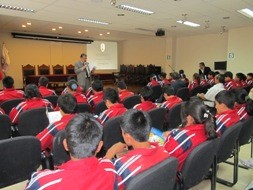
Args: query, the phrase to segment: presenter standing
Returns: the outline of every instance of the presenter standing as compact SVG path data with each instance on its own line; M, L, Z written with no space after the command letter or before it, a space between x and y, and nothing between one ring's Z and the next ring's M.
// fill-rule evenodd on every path
M91 66L87 61L87 55L83 53L80 56L80 61L76 62L75 65L75 72L77 75L77 80L79 85L86 91L91 85L91 74L94 72L95 68L96 67L91 68Z

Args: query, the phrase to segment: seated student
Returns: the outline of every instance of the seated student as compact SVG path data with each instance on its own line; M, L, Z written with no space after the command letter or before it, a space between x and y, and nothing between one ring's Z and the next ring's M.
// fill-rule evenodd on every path
M83 91L83 89L79 84L76 91L82 93ZM68 92L67 87L62 91L61 95L69 93ZM75 80L75 77L74 76L70 76L69 78L68 76L67 82L71 80Z
M190 91L191 90L196 87L200 85L200 78L199 74L195 73L193 75L193 80L189 83L188 87Z
M26 100L25 100L12 109L9 115L10 118L13 124L17 124L19 115L24 111L26 111L34 108L38 108L49 107L53 109L53 105L47 100L42 98L38 88L35 84L28 84L25 88L25 96Z
M106 106L108 109L103 112L100 114L98 120L102 123L100 124L104 124L107 120L120 115L124 114L127 110L124 106L123 104L119 103L119 98L118 93L115 89L111 88L108 88L104 90L103 101L104 101Z
M75 115L77 107L77 102L75 97L70 94L60 95L57 101L58 106L59 106L62 117L60 120L55 122L48 125L48 127L38 134L36 137L40 140L41 144L41 149L43 150L47 150L47 149L51 150L54 136L60 131L64 129L68 123Z
M247 76L246 82L248 86L252 86L253 84L253 73L248 73Z
M146 85L149 87L151 87L155 86L160 85L158 81L157 80L157 76L155 74L151 74L149 78L150 82Z
M240 117L237 113L237 110L234 109L235 97L234 93L232 91L224 90L220 92L215 96L215 107L217 111L216 118L216 122L217 128L216 132L220 135L222 135L225 130L233 125L239 121L240 121Z
M236 87L242 87L242 88L247 86L246 80L247 78L245 74L241 73L236 73L235 79L234 80L236 84Z
M117 89L119 94L120 102L124 102L122 101L126 98L134 95L134 93L128 90L127 91L127 87L124 81L119 81L117 84Z
M41 189L54 190L58 189L65 190L93 190L97 189L102 190L112 190L117 184L117 176L113 165L111 161L107 159L98 159L95 157L97 152L99 152L103 144L102 140L102 126L91 116L87 114L79 114L71 120L68 124L65 130L66 138L63 142L64 147L70 154L71 160L65 163L60 166L58 166L56 170L46 170L33 173L31 179L27 185L25 189L28 190L34 190Z
M160 76L159 74L160 80L161 78L160 84L162 87L168 85L172 84L171 83L171 81L170 81L166 78L167 74L163 72L161 72Z
M78 85L77 81L72 79L73 80L69 80L67 84L67 89L68 93L72 94L76 99L77 101L77 103L87 103L87 101L86 96L81 93L77 91L78 87Z
M99 103L102 101L103 101L103 85L102 81L98 80L96 80L92 82L91 87L93 92L91 93L94 95L90 95L89 99L88 97L88 102L91 106L93 108Z
M236 84L234 80L233 79L233 73L229 71L228 71L224 73L225 80L225 84L224 85L226 90L230 90L236 88Z
M175 97L175 92L173 88L168 86L167 85L164 89L164 91L163 95L166 101L162 103L160 107L163 107L169 110L170 109L177 104L183 101L182 100L182 99L176 96Z
M208 73L208 77L207 84L211 85L211 86L215 84L215 72L211 71Z
M6 76L2 81L3 86L3 90L1 91L0 92L0 104L4 102L5 101L13 99L22 98L24 98L24 92L22 90L18 90L14 89L14 79L10 76Z
M93 91L92 86L91 86L86 90L85 94L86 98L88 98L93 95ZM98 81L100 77L96 75L92 77L91 85L95 80L96 81L97 79Z
M179 161L179 172L182 168L184 162L192 150L200 144L208 140L213 139L217 137L215 130L215 124L213 115L208 111L202 101L196 99L192 99L182 105L181 111L182 125L180 128L174 129L170 132L164 133L167 137L164 146L170 155L171 156L176 157Z
M155 103L152 102L152 97L153 91L150 87L146 86L145 86L143 87L142 87L140 91L141 99L141 103L134 106L133 109L136 109L144 111L148 111L157 107Z
M179 69L180 80L181 80L188 84L189 82L189 80L186 76L184 72L185 71L181 69L180 71Z
M253 100L252 100L247 96L248 94L246 90L242 88L237 88L232 90L235 96L235 100L234 109L237 110L237 114L240 116L240 120L242 121L248 118L248 117L253 115Z
M47 96L56 95L55 91L47 88L48 86L49 81L47 77L43 76L42 75L39 79L39 92L41 93L42 97Z
M126 144L119 142L112 146L107 152L105 158L112 159L116 155L126 150L127 146L132 146L134 150L129 150L126 154L121 157L117 159L113 160L115 168L119 176L118 185L120 189L124 189L125 186L127 186L131 179L132 179L137 175L155 165L168 158L169 154L165 151L163 147L155 143L148 142L149 136L151 129L151 125L150 118L147 113L137 110L130 109L124 115L120 126L122 130L122 135Z
M185 87L187 87L186 83L187 84L185 80L182 79L181 81L180 76L177 72L173 72L172 74L171 72L171 76L173 80L171 83L171 87L173 87L176 93L178 90L179 89Z

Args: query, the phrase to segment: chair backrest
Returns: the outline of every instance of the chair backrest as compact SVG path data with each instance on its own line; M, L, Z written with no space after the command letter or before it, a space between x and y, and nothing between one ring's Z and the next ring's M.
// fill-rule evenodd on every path
M101 102L96 105L95 104L94 110L94 114L97 115L98 115L107 109L106 105L105 105L104 101L101 101Z
M35 75L35 66L33 66L29 64L24 66L22 64L22 70L23 78L30 75Z
M12 108L16 107L18 104L25 100L26 99L20 98L16 99L15 99L4 101L0 106L0 107L5 111L6 115L10 115L9 114Z
M65 138L65 130L61 130L63 131L59 131L54 138L53 143L53 147L52 151L53 157L53 161L55 166L61 165L61 164L66 162L70 160L70 156L68 152L64 149L63 142L63 141Z
M239 144L239 146L241 146L249 143L250 139L253 134L253 116L250 116L248 119L242 122L242 127L238 138Z
M51 102L54 107L58 106L57 105L58 96L54 95L49 95L51 96L46 96L42 98L49 100L47 101Z
M183 101L188 101L190 96L190 93L188 87L185 87L178 89L176 95L176 96L180 97Z
M173 157L169 157L169 158L156 165L145 171L139 174L132 179L126 187L126 190L172 190L174 187L175 182L176 178L178 163L177 159Z
M10 118L6 115L2 114L0 114L0 124L1 122L0 127L0 140L9 138L11 134L11 122Z
M27 137L17 137L0 141L0 153L1 151L0 158L1 162L0 163L0 188L8 186L28 179L31 177L32 172L36 171L39 166L40 166L41 162L41 148L40 141L36 138L31 136Z
M25 135L34 136L38 134L38 133L42 131L49 125L49 121L46 112L46 108L34 108L36 109L32 109L22 112L19 116L18 128L20 136L27 136ZM48 108L48 111L54 111L50 108Z
M123 103L124 107L128 108L126 109L130 109L132 108L137 104L141 103L141 97L138 95L134 95L129 97L128 97L123 100Z
M172 129L176 128L182 123L181 118L181 113L180 115L181 109L181 107L183 103L182 101L181 103L179 103L174 106L169 110L168 115L168 120L167 118L168 124L168 128Z
M62 65L56 64L58 65L52 66L53 70L53 74L64 74L64 69L63 65Z
M124 144L124 139L123 139L121 130L120 125L120 121L122 117L123 116L120 116L112 118L105 122L103 130L103 145L105 150L107 150L113 145L118 142L123 142Z
M227 160L231 155L233 151L236 144L236 142L238 139L239 134L243 123L239 122L234 125L230 127L225 130L220 138L220 144L218 149L217 158L217 162L219 163Z
M207 141L194 148L185 161L181 171L181 176L183 180L184 188L182 189L188 189L196 185L201 182L208 173L211 166L213 164L215 155L216 155L219 143L219 139L218 138L216 139Z
M50 65L46 65L45 64L41 65L38 65L38 74L41 75L49 75L50 73Z
M165 117L166 109L164 108L157 108L150 110L147 112L149 115L151 119L151 126L156 128L162 131L163 131L163 126L165 121Z
M162 87L159 85L155 85L157 86L152 86L151 89L153 90L152 97L153 102L154 101L160 97L162 93Z
M196 96L197 94L202 92L202 89L203 87L199 85L199 86L194 87L190 92L190 96Z
M91 106L89 104L85 103L78 103L77 106L77 111L78 113L82 113L86 112L91 113L92 111L91 110Z
M66 65L66 74L75 74L74 69L74 65L70 64L71 65Z

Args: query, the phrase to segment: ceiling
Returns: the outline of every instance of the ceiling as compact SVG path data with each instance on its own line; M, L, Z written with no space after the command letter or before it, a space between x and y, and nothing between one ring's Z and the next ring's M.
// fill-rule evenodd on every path
M235 28L253 26L253 18L247 18L236 11L243 8L251 8L253 11L253 0L117 0L116 5L125 4L153 11L156 13L152 15L144 15L119 9L111 5L109 0L24 0L20 1L0 0L0 4L23 7L27 8L34 9L36 13L31 13L4 9L0 8L0 32L21 32L45 34L52 34L65 36L69 36L99 40L118 41L155 36L155 32L159 28L165 29L166 36L185 36L216 33L220 33L222 25L227 30ZM194 28L179 24L175 21L183 19L182 14L187 14L187 20L200 24L200 27ZM101 25L79 21L78 18L86 18L109 22L109 25ZM25 28L20 27L25 24L30 21L32 25ZM124 16L118 16L118 14L124 14ZM52 31L52 28L56 28L56 31ZM59 25L64 28L58 29ZM84 32L85 28L90 31ZM206 21L209 21L207 26ZM82 32L80 35L78 31ZM103 34L101 37L99 34Z

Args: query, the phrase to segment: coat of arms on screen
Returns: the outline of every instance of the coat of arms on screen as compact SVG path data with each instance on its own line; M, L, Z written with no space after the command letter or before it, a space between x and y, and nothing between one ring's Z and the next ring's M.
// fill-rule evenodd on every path
M105 45L106 44L102 43L101 42L100 47L101 52L105 52Z

